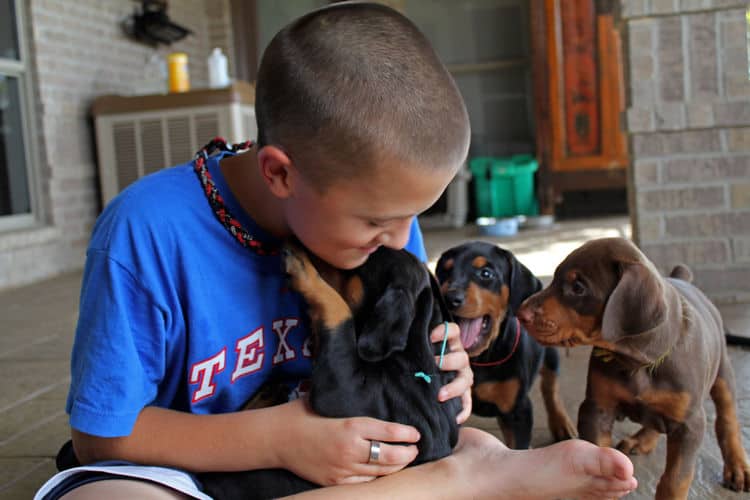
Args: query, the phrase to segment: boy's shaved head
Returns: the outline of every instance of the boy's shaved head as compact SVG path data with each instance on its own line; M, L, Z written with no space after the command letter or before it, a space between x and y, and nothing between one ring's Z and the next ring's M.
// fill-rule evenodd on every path
M322 188L343 175L364 173L346 169L369 168L382 161L396 161L411 165L435 168L456 168L464 161L468 148L470 129L468 115L462 98L453 80L424 36L409 20L395 10L379 4L346 2L330 5L303 16L281 30L273 39L264 53L259 70L256 92L256 108L260 146L275 145L282 147L315 184Z

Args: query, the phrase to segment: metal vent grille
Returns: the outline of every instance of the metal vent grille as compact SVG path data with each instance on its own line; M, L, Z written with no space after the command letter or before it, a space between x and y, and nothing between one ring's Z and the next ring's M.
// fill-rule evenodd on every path
M165 160L164 139L162 131L162 120L145 120L140 122L140 148L142 156L142 162L144 174L148 174L163 168L166 164Z
M115 152L116 177L119 188L123 189L137 179L139 175L135 126L133 121L114 124L113 129L114 148Z
M167 132L170 155L168 165L174 165L189 161L195 152L190 140L190 120L188 116L171 118L166 120Z
M102 192L102 203L106 204L127 186L142 176L166 167L185 163L191 160L195 152L214 137L221 136L231 143L255 138L256 131L254 107L231 103L226 105L199 106L176 109L157 109L140 112L129 112L95 117L97 144L97 156Z
M219 128L219 116L215 113L208 114L195 114L195 142L201 147L218 135L220 135Z

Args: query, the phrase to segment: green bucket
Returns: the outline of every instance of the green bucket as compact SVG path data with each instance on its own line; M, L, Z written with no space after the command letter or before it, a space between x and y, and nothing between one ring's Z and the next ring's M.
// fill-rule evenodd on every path
M510 157L474 157L468 163L474 180L477 215L484 217L503 217L519 215L538 215L538 207L534 190L534 173L538 167L537 161L530 155L518 155Z

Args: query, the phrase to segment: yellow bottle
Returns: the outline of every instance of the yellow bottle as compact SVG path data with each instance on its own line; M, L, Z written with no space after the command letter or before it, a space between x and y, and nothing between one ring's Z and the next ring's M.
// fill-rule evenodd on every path
M188 69L188 56L184 53L172 53L168 55L168 68L169 92L185 92L190 90L190 85Z

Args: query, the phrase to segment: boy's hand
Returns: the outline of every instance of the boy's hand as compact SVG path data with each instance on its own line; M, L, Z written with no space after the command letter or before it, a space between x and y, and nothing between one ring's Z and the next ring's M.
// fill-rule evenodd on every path
M387 475L402 469L416 458L418 451L415 444L404 445L388 443L416 443L420 437L418 431L413 427L365 417L345 418L325 418L314 413L305 400L299 399L284 405L288 411L281 426L278 448L278 465L304 478L325 486L356 483L370 481L379 476ZM379 460L375 463L369 463L370 448L372 440L381 442Z
M473 374L469 362L469 358L460 340L460 331L458 325L454 323L448 323L448 348L443 358L442 370L449 371L456 371L456 378L448 384L442 387L438 395L439 401L443 402L455 397L461 397L463 409L457 416L457 421L460 425L467 420L471 413L472 408L471 389L473 382ZM431 342L442 344L446 329L444 325L438 325L431 333ZM436 356L436 364L441 360Z

